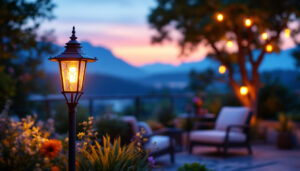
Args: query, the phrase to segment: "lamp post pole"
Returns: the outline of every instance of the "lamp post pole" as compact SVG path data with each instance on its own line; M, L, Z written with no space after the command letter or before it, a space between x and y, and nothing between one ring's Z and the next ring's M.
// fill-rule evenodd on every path
M68 164L69 171L75 171L76 167L75 163L76 161L76 108L79 100L83 93L83 88L85 77L86 64L89 62L94 62L98 59L92 58L84 57L82 52L80 43L76 40L77 38L75 35L75 27L73 27L72 34L68 43L66 42L65 51L58 56L49 58L50 61L54 61L59 63L60 74L62 89L62 94L64 95L66 102L68 106L69 114L69 151L68 155L69 159Z
M68 155L69 159L68 163L69 171L75 171L76 153L76 117L77 103L70 103L68 104L69 116L69 151Z

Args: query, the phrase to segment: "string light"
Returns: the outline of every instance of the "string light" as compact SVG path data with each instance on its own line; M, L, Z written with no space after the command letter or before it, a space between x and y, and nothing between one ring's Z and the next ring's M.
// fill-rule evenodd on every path
M287 38L291 37L290 36L291 30L288 28L287 27L284 31L286 39Z
M227 47L231 48L233 46L233 42L230 40L228 40L226 44L227 46Z
M263 40L267 40L268 38L268 34L265 32L261 34L261 36Z
M247 27L251 27L252 25L252 20L250 18L246 18L244 21L244 25Z
M216 19L220 22L222 22L224 19L224 15L222 13L218 13L216 16Z
M220 74L224 74L226 71L227 70L225 66L223 65L219 66L219 70L218 68Z
M265 48L266 51L270 53L271 52L273 51L273 46L271 44L267 44Z
M248 93L248 87L244 86L241 86L240 89L240 94L243 95L247 95Z

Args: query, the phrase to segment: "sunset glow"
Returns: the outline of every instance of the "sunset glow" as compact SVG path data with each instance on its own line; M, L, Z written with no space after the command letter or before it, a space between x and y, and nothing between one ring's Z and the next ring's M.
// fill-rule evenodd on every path
M151 0L139 1L130 0L118 1L95 1L93 7L83 1L76 1L68 0L60 1L56 0L57 7L55 11L55 19L42 25L41 30L48 30L53 29L56 37L56 42L60 45L64 45L68 40L69 33L72 26L76 26L77 35L80 35L79 40L80 42L87 41L96 46L102 46L112 51L114 55L132 65L139 66L156 63L160 63L178 65L184 62L188 62L199 61L204 59L210 49L200 45L196 51L187 57L177 57L180 53L180 49L175 42L165 42L160 45L151 45L151 36L155 35L155 30L151 29L147 21L147 16L150 12L150 8L155 5L155 2ZM233 42L230 40L225 44L229 50L235 50ZM251 18L246 18L244 21L245 26L249 27L253 24ZM215 18L219 21L223 21L224 17L223 13L217 13ZM179 35L172 36L176 33L171 32L172 37L179 38ZM285 48L291 47L283 42ZM85 11L79 15L76 11ZM131 8L122 8L129 6ZM286 36L288 31L285 31Z

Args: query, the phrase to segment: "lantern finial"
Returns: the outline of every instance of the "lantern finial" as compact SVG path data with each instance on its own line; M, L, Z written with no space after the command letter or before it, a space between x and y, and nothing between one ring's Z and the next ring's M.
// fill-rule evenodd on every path
M75 27L73 26L72 32L72 36L69 38L72 40L76 40L77 38L75 35L76 31L75 33Z

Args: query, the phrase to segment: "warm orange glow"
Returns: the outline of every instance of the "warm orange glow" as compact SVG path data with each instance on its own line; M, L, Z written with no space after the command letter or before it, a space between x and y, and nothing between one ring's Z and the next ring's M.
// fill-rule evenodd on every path
M223 65L219 66L219 70L218 68L220 74L224 74L226 71L227 70L225 66Z
M263 40L267 40L268 38L268 34L265 32L261 34L261 36Z
M287 27L284 31L286 39L287 38L289 38L291 33L291 30L288 28Z
M71 92L82 91L84 77L85 69L85 65L86 61L80 61L82 62L76 61L61 61L61 72L63 88L63 91Z
M216 16L216 19L220 22L222 22L224 19L224 15L222 13L218 13Z
M227 46L227 47L231 48L233 45L233 43L230 39L229 42L228 40L226 44Z
M266 45L265 50L268 52L272 52L273 50L273 46L271 44L267 44L269 45Z
M240 89L240 94L243 95L247 95L248 93L248 88L245 86L241 86Z
M251 27L252 25L252 20L248 18L247 17L244 21L244 25L247 27Z

